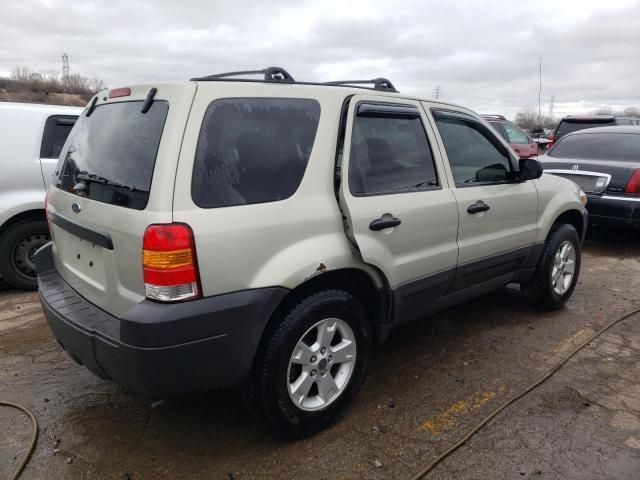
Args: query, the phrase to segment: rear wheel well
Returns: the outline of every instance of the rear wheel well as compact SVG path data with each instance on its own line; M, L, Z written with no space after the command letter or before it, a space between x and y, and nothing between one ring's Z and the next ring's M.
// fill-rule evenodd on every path
M569 210L564 212L555 220L554 224L568 224L573 226L576 230L581 241L585 240L583 239L584 230L584 222L583 215L579 211L575 210Z
M272 334L283 317L301 300L319 291L333 289L345 290L358 299L367 311L374 334L376 342L382 334L380 325L388 321L389 317L390 296L387 288L377 288L373 280L369 274L361 270L352 268L346 268L322 273L309 279L291 291L280 303L272 315L263 332L260 340L256 357L260 355L261 349L266 344L264 340Z
M22 212L17 214L6 221L0 226L0 235L2 235L8 228L17 223L27 220L46 220L45 209L35 209Z

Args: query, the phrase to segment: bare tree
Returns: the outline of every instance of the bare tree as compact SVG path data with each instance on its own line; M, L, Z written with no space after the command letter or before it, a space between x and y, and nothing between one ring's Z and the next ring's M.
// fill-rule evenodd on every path
M532 107L527 107L518 112L517 112L515 121L521 128L530 130L536 128L553 128L557 122L555 119L547 114L539 117L537 112Z

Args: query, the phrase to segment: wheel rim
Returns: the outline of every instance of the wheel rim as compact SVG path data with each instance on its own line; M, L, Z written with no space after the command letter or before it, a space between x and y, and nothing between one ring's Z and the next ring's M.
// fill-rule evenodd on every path
M49 235L42 233L36 233L24 237L19 241L17 243L13 251L12 260L13 265L16 271L25 276L32 278L36 276L36 270L34 258L36 251L48 242L50 238Z
M302 336L296 345L290 358L287 374L287 388L291 401L300 409L306 411L316 411L324 409L333 402L343 393L347 386L354 369L356 360L356 340L352 328L345 322L337 318L327 318L316 323Z
M574 278L576 262L576 251L574 245L569 241L564 241L555 252L553 266L551 273L551 279L554 292L558 295L562 295L566 293L570 287Z

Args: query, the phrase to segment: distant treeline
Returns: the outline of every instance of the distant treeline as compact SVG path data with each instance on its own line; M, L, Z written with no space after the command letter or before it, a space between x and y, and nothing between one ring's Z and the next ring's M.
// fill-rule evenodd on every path
M88 78L78 74L71 74L67 81L63 81L61 73L52 71L42 72L33 71L26 67L18 67L13 69L9 77L0 77L0 101L9 101L31 103L37 103L84 106L95 93L107 87L102 80L97 78Z

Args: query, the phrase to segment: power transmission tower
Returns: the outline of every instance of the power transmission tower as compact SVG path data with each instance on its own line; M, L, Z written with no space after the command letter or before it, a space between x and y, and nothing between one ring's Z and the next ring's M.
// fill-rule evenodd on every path
M551 96L549 107L548 116L551 121L553 120L553 115L555 99L555 96Z
M69 58L67 53L63 53L62 58L62 72L63 94L63 102L66 106L66 95L71 94L70 75L70 71Z
M435 87L433 95L434 99L440 99L441 93L441 88L439 85Z

